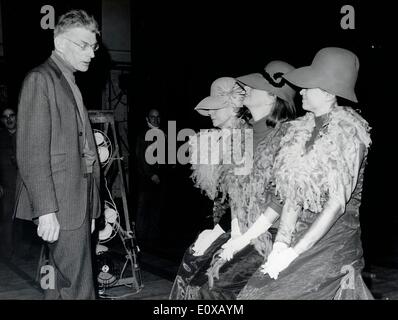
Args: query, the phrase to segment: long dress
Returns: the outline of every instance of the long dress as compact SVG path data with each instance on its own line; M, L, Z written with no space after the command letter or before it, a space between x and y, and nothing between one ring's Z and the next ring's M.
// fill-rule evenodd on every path
M278 198L275 197L272 185L269 183L271 175L273 162L279 148L280 140L284 133L284 126L279 124L274 128L266 126L265 118L259 124L266 128L263 132L262 136L255 150L254 157L254 163L252 172L245 180L241 181L238 187L233 189L236 193L230 192L233 219L235 214L238 219L240 229L242 234L246 232L266 210L268 205L280 214L282 210L282 206ZM257 238L252 240L250 244L238 252L234 254L233 258L229 261L222 260L219 255L224 249L220 248L213 255L212 261L207 273L209 281L203 284L199 291L199 298L209 300L232 300L236 299L239 293L253 274L261 265L270 252L272 247L273 237L272 231L276 230L277 224L276 222L271 230L265 232Z
M229 232L225 232L218 237L205 251L201 256L194 256L193 246L197 239L188 247L184 254L169 296L170 300L186 300L199 299L199 290L202 285L207 282L207 278L206 271L211 263L213 254L230 238ZM231 172L237 167L235 163L229 160L233 157L231 148L223 148L223 153L221 153L221 162L215 164L197 161L197 163L191 161L193 170L192 177L196 187L200 188L214 203L213 210L213 218L215 224L219 223L221 218L229 211L229 198L225 186L221 186L221 181L225 175ZM203 131L193 137L198 140L191 140L191 158L202 157L207 156L206 152L201 155L199 142L201 138L204 139L216 136L221 139L217 141L213 140L214 144L213 149L218 148L220 143L232 142L237 135L246 133L252 130L249 125L237 118L231 129ZM244 144L239 144L243 153L246 149ZM246 143L252 143L252 141L246 141ZM244 174L238 178L244 178ZM211 150L211 141L209 147Z
M317 119L310 113L292 122L282 142L281 152L277 157L274 168L276 187L285 201L293 200L293 205L298 205L303 208L294 226L292 234L281 234L281 240L293 246L298 242L311 226L328 199L332 197L344 201L345 211L322 238L311 248L298 256L275 280L257 270L240 293L238 299L355 299L373 299L360 274L364 266L359 217L359 209L361 202L362 185L368 147L370 143L369 128L367 122L358 114L350 108L336 106L330 113Z

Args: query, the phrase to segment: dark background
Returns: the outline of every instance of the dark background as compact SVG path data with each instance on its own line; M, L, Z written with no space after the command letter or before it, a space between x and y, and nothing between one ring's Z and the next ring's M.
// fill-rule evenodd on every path
M297 67L310 64L316 52L323 47L330 46L344 47L356 53L360 61L360 70L356 90L360 103L354 107L359 108L372 127L372 144L368 159L361 212L365 257L373 263L398 265L398 222L395 200L396 163L394 151L396 145L395 122L396 105L394 80L396 60L393 47L394 21L391 8L379 1L371 4L363 1L332 1L324 2L262 1L261 6L245 1L235 5L231 2L219 3L187 2L178 5L169 1L162 5L137 1L131 3L131 13L132 73L128 83L129 95L129 122L130 142L133 143L139 124L148 108L155 107L161 109L163 124L168 120L177 120L177 128L198 128L211 127L209 119L199 116L193 109L202 98L208 95L211 82L221 76L236 76L259 71L272 59L284 60ZM23 77L27 71L47 58L52 50L52 30L41 30L39 22L41 18L40 7L45 4L54 5L59 13L72 8L83 8L95 16L101 25L101 1L30 1L23 2L3 0L2 5L5 63L2 67L0 76L9 86L9 103L15 107ZM168 182L170 195L167 210L164 214L164 233L168 240L174 238L178 253L184 249L207 222L205 216L210 205L198 191L192 187L187 166L177 166L172 177ZM79 83L88 109L98 109L110 64L106 48L102 46L88 72L79 76ZM340 26L341 15L340 10L346 3L355 7L355 30L343 30ZM130 181L134 192L134 178ZM131 194L131 207L135 200ZM171 253L165 249L165 254Z
M44 14L40 13L40 10L43 5L52 5L55 9L56 18L62 13L75 8L81 8L86 10L93 15L101 26L101 1L78 1L74 0L70 1L53 0L43 1L38 0L28 1L18 1L2 0L3 39L4 47L5 64L1 72L5 78L5 81L8 87L9 105L17 105L19 91L24 77L27 72L35 66L45 61L51 53L53 49L53 30L49 29L45 30L41 28L40 22ZM93 60L91 67L87 73L77 73L77 77L85 97L86 104L94 108L101 104L101 92L106 80L106 75L109 70L109 64L106 52L103 48L98 52L97 59Z
M133 59L136 63L134 78L134 100L136 106L155 105L165 112L169 119L176 119L178 124L196 129L210 124L208 120L193 111L194 106L208 94L211 82L221 76L236 76L259 71L272 59L284 60L297 67L310 64L316 52L323 47L332 46L344 47L356 53L360 61L360 69L356 90L359 102L354 108L359 108L372 127L372 144L368 159L368 166L365 177L361 215L365 256L370 262L397 265L398 249L398 220L395 205L396 160L393 154L396 144L395 121L394 74L396 59L392 45L393 20L390 16L391 8L382 2L370 3L363 1L320 1L316 2L302 1L263 1L261 7L249 2L242 2L238 4L224 3L217 6L195 2L187 6L177 6L168 2L167 6L157 7L135 4L133 25ZM343 30L340 25L341 17L340 9L345 3L355 7L355 30ZM187 223L191 219L188 207L183 222Z

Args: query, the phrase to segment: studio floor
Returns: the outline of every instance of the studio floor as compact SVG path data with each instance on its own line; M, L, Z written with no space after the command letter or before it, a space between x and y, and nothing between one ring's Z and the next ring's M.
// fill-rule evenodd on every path
M141 250L139 263L143 287L138 290L132 283L123 285L110 287L101 292L100 300L112 299L117 300L167 300L172 286L173 280L178 268L179 263L177 258L169 259L165 258L165 252L159 249L155 251L150 249ZM43 299L43 292L37 279L37 268L41 250L39 243L32 246L29 256L21 256L8 259L0 258L0 300L39 300ZM367 277L366 281L370 288L376 299L391 300L398 300L398 269L383 266L371 266L371 277Z

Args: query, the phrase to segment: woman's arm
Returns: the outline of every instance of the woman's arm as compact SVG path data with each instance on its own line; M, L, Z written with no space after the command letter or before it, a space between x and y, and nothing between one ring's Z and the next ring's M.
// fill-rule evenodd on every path
M239 251L249 244L251 240L258 237L268 230L271 225L279 218L279 214L270 206L268 206L265 212L261 214L249 229L243 234L235 238L232 238L226 243L221 247L225 250L220 254L220 257L226 260L232 259L234 253Z
M297 243L294 247L290 247L286 246L276 252L274 252L276 244L281 242L275 242L273 251L270 254L266 263L261 268L263 273L268 273L271 278L277 279L280 272L287 268L299 255L308 250L324 236L344 211L335 199L330 199L325 206L322 212L321 212L305 234Z
M350 185L343 186L341 189L340 201L336 198L330 198L327 202L322 211L307 231L294 247L294 251L299 255L312 247L327 233L336 221L345 211L345 205L355 188L357 183L360 169L364 158L365 150L365 146L361 143L355 163L355 174Z
M295 207L286 203L283 207L281 217L277 234L275 240L275 242L287 244L285 245L290 246L293 234L296 224L298 218L298 214L301 209L300 207Z
M308 250L316 244L330 229L337 220L344 212L344 210L339 203L339 202L334 199L329 199L321 213L318 216L307 231L303 236L297 243L293 248L295 252L299 255Z
M354 170L355 170L350 183L346 185L342 185L338 192L329 199L322 210L307 231L297 243L292 247L286 249L271 257L272 251L268 260L262 267L264 273L268 273L272 278L276 279L279 273L289 266L289 264L301 254L313 247L330 229L338 219L345 211L345 205L355 188L358 180L359 173L364 157L366 149L364 145L360 145L356 158ZM293 219L289 214L287 218L282 214L280 229L281 227L289 231L289 225L286 221L286 219ZM282 240L286 239L289 240L289 232L282 238ZM282 219L285 219L285 221L282 225ZM285 232L281 231L281 235Z
M279 214L272 207L268 206L265 212L258 217L258 218L253 224L242 236L248 242L258 237L269 229L275 221L279 218Z

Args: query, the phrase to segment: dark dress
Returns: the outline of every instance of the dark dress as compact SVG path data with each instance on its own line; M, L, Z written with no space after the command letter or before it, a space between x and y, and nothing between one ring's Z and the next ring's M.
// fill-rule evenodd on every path
M206 271L211 263L213 255L223 244L229 240L230 236L229 232L225 232L218 237L205 251L202 255L198 256L194 255L193 247L197 239L191 244L185 252L180 265L172 288L169 297L172 300L191 300L199 298L199 290L207 281ZM194 182L195 187L199 188L204 193L213 201L213 208L212 213L214 226L219 225L224 231L228 231L230 227L230 206L228 194L221 192L219 184L222 176L233 170L234 164L202 164L192 163L192 173L191 177ZM239 129L243 129L248 128L245 123L238 121L233 126ZM195 159L195 153L191 147L191 158ZM213 132L219 134L220 130L210 130L209 133ZM200 133L195 136L200 138ZM199 145L198 147L198 155L199 153Z
M264 213L269 206L280 215L282 208L281 202L274 196L274 189L269 183L268 178L266 173L271 171L273 161L279 147L281 138L284 132L284 127L278 124L276 128L267 127L265 117L263 119L254 124L254 137L258 136L259 140L254 139L255 148L253 169L250 175L245 180L241 181L237 190L243 197L231 195L236 200L231 203L237 207L232 212L236 212L241 232L243 234L253 225L261 214ZM250 278L261 265L270 252L273 240L273 236L276 232L277 223L271 228L257 238L252 240L251 243L235 254L230 261L225 261L218 256L223 250L220 246L214 254L209 268L206 272L208 276L208 281L201 286L198 298L209 300L234 300ZM256 131L261 133L260 138Z
M358 171L353 170L352 180L354 189L348 197L344 212L337 220L330 229L313 247L299 255L286 269L281 272L276 280L270 278L268 274L264 274L259 270L253 275L239 295L237 299L306 299L310 300L317 299L372 299L370 292L366 287L361 276L361 271L364 265L359 218L364 169L366 162L366 150L363 157L359 156L360 148L355 148L354 157L358 159ZM346 148L340 148L337 156L349 159L346 155L350 146L363 144L367 147L365 143L358 136L367 136L366 127L361 127L365 121L352 111L339 110L341 116L337 122L341 129L330 141L339 144L339 139L344 136L357 141L351 144L341 143ZM291 239L287 235L285 241L293 247L303 236L308 230L319 214L305 208L298 216ZM329 136L328 119L315 128L306 144L307 151L314 147L315 143L321 136ZM351 118L358 124L355 126L350 123Z

